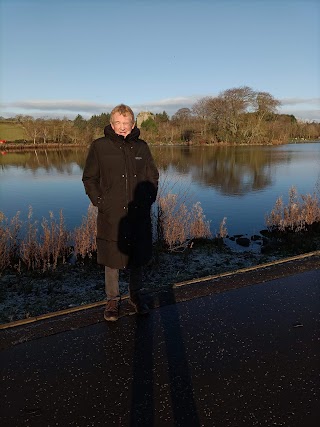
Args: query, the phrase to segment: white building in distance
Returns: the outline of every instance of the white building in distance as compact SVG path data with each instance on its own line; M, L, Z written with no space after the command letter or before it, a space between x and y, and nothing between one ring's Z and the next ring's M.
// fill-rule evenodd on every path
M140 128L142 123L151 117L154 120L155 117L153 113L149 112L139 112L136 118L137 127Z

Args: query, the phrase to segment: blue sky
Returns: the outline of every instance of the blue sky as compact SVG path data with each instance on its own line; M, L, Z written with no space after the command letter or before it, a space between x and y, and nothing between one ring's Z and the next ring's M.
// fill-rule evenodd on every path
M0 88L1 115L5 117L26 114L36 117L74 117L80 113L86 118L109 111L116 105L123 102L131 106L136 113L147 110L155 113L165 111L171 115L184 106L190 108L199 99L206 96L215 96L227 89L248 85L254 90L267 92L283 103L278 112L293 114L299 119L311 121L320 119L320 2L315 0L86 0L0 0L0 57L1 61Z

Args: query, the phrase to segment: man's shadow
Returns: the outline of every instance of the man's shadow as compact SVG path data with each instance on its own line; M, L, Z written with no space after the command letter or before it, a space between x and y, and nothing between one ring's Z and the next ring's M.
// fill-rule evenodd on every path
M183 427L191 425L195 427L200 426L193 390L192 378L189 369L185 345L182 335L178 306L172 287L169 290L158 295L157 301L154 301L154 306L164 307L159 311L161 325L163 330L165 341L165 353L160 363L167 361L171 403L171 407L163 407L161 412L166 420L172 413L174 425ZM156 319L156 313L152 310L148 318L136 317L135 339L133 361L133 376L130 421L130 426L135 427L141 426L150 427L157 424L155 418L154 385L154 378L157 368L154 363L154 342L158 338L154 336ZM165 374L162 381L168 381ZM161 382L161 377L156 381ZM169 402L165 400L165 406ZM158 408L161 403L157 402Z
M166 309L160 309L160 320L165 339L165 352L162 364L166 358L168 365L168 373L172 408L163 408L164 413L167 409L169 415L173 414L174 426L182 426L191 425L195 427L200 426L193 391L192 379L189 370L185 346L181 331L180 317L173 289L169 288L164 292L157 295L157 300L147 301L151 307L162 306L171 306ZM154 363L154 341L158 337L154 337L156 313L152 309L149 316L136 316L136 322L133 361L133 375L130 420L130 427L153 427L155 419L154 378L156 367ZM119 249L129 256L129 266L142 265L150 260L152 255L152 236L151 207L156 192L152 182L142 182L136 189L134 200L130 203L127 216L121 221L119 231ZM163 381L167 381L166 375Z

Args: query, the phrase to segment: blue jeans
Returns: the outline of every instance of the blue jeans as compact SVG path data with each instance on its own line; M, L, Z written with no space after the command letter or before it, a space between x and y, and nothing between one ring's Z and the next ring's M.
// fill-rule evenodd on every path
M119 279L119 270L105 266L105 289L107 300L120 300ZM142 267L134 267L130 269L130 273L129 288L130 298L133 298L138 295L140 290L142 286Z

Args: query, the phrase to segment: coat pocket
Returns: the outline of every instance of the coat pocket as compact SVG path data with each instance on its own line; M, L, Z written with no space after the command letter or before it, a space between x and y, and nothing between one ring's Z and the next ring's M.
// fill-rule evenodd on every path
M99 212L105 214L109 212L111 208L111 205L110 198L108 195L108 193L106 193L102 195L100 201L97 206Z

